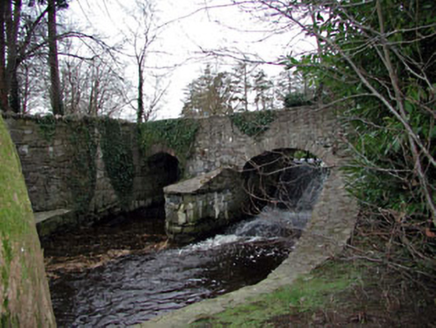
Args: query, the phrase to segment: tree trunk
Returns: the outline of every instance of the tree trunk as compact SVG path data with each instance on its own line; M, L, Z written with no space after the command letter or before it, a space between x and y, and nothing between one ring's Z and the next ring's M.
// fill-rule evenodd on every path
M48 22L49 64L50 69L51 89L51 102L53 114L58 115L63 115L64 112L61 89L59 69L58 59L57 42L56 19L56 0L48 0Z
M2 0L0 3L0 109L4 111L9 111L8 100L8 93L6 71L6 26L7 15L8 9L11 5L10 0Z
M19 25L20 24L22 1L20 0L15 0L14 5L13 14L10 6L7 13L7 43L8 47L7 56L7 68L6 72L7 76L6 80L7 82L7 89L9 96L9 106L12 111L17 113L20 112L19 82L17 77L18 61L18 45L17 45Z
M11 140L1 116L0 117L0 270L1 274L0 287L0 327L16 328L21 327L56 327L44 267L42 252L36 230L33 214L15 148Z
M139 62L138 65L138 99L137 118L137 123L139 123L143 122L144 116L144 103L143 94L144 82L143 71L141 66L141 62Z

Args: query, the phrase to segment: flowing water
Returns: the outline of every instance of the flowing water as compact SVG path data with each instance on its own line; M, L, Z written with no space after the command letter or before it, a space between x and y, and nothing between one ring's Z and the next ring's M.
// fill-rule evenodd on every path
M100 228L87 233L80 231L72 236L66 236L45 245L53 306L57 322L59 327L126 327L204 299L214 297L261 281L285 259L293 248L294 242L304 228L311 215L311 209L323 184L323 177L317 173L318 178L309 181L298 195L287 186L283 188L288 202L298 198L295 208L298 212L267 207L255 218L248 219L228 228L224 233L203 241L183 247L165 247L162 222L156 227L145 226L154 220L138 220L140 225L116 225L107 229ZM115 252L113 249L121 235L125 236L121 246ZM71 258L80 259L72 264L66 264ZM66 253L65 257L59 256Z
M270 218L264 217L246 221L230 228L227 233L185 247L153 251L146 254L130 254L111 261L102 266L77 272L64 273L62 277L51 281L52 300L59 327L124 327L147 320L157 315L180 308L203 299L217 296L261 281L287 257L293 246L293 239L288 237L294 232L290 229L289 220L304 221L310 214L291 215L282 211L279 213L288 215L288 220L278 220L279 212L271 210L268 214Z

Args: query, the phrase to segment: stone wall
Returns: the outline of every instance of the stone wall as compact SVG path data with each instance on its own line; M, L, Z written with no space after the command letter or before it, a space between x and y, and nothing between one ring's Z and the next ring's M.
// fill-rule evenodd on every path
M84 119L80 120L68 119L52 119L24 116L4 115L5 121L18 151L33 210L37 215L49 219L53 217L59 218L59 215L53 216L39 215L43 212L56 213L66 213L60 216L61 220L69 225L88 223L107 215L149 206L164 201L160 178L163 174L156 174L156 170L141 153L137 144L137 133L136 124L111 120L110 124L118 124L114 134L105 130L103 120ZM115 181L108 169L108 162L113 168L125 181ZM104 149L116 145L121 149L110 152ZM57 224L51 224L48 232L55 230ZM121 162L116 162L119 157L124 157ZM120 185L116 191L116 183ZM124 174L130 170L131 174Z
M320 158L328 166L339 166L347 156L345 151L346 147L341 141L342 128L332 108L319 109L307 107L305 108L276 111L276 118L268 126L268 130L256 136L251 137L243 133L232 121L229 117L212 117L205 119L200 119L200 128L194 146L193 155L187 163L187 170L190 175L194 176L200 173L214 170L220 167L233 167L239 170L252 158L265 152L280 149L299 149L308 151Z
M43 256L35 227L35 224L23 177L20 171L20 166L15 149L1 117L0 118L0 278L0 326L12 328L27 327L57 327L53 313L48 285L44 268Z
M242 217L242 205L245 200L245 193L242 189L242 179L239 173L229 169L218 169L216 170L196 177L167 187L164 189L166 201L165 205L166 219L166 231L170 239L178 243L185 244L205 236L218 229L229 225L229 224Z
M248 161L261 154L279 149L299 149L308 151L318 157L329 167L339 167L347 160L346 147L341 142L342 129L332 109L308 108L269 112L271 120L265 123L261 116L262 112L247 113L249 118L261 117L261 121L253 123L265 124L265 130L254 135L248 133L230 117L213 117L196 120L198 131L187 153L179 154L180 149L172 149L164 140L155 143L147 151L147 156L143 155L138 144L138 130L136 124L112 120L84 118L80 120L68 118L52 119L22 116L4 116L19 155L34 212L66 213L61 221L74 224L84 218L90 220L114 213L145 207L164 202L163 187L178 180L178 172L184 172L185 178L193 177L225 167L231 168L235 172L241 172ZM204 203L215 202L215 194L200 193ZM229 200L234 196L226 195L228 189L224 186L218 193ZM47 215L37 215L45 221ZM179 199L182 204L187 200ZM177 203L174 198L170 203ZM178 140L172 140L176 145Z

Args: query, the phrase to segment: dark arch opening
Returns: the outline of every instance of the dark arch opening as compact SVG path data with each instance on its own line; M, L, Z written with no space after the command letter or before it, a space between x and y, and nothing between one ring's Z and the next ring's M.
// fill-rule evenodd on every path
M254 157L245 164L243 168L242 175L244 183L244 189L248 196L249 201L244 207L244 211L252 215L258 215L266 205L293 211L306 211L312 209L322 188L322 183L328 171L323 162L314 155L307 151L296 149L285 148L266 151L259 155Z
M181 172L178 159L176 157L164 152L159 152L148 158L146 162L148 182L151 189L150 192L152 196L152 203L148 211L150 215L161 218L165 218L165 211L164 209L165 201L163 188L169 185L176 183L181 177Z

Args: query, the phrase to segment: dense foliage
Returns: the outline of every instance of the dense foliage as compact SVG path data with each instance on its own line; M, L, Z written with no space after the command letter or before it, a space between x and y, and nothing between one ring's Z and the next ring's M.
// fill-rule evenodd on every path
M91 202L95 195L95 188L97 180L97 169L96 165L97 151L97 142L96 133L97 121L90 119L85 119L82 121L72 121L65 119L64 121L67 125L69 131L68 136L72 148L71 164L73 168L68 181L68 185L72 193L75 206L74 210L81 215L88 212ZM53 116L45 116L50 117L53 119ZM56 128L56 121L54 127Z
M101 143L101 147L106 170L116 193L123 206L128 205L132 192L134 175L135 175L133 160L131 137L130 134L123 131L122 125L119 121L106 117L100 122Z
M431 221L436 224L435 208L436 196L436 153L435 149L436 135L435 119L436 115L436 8L433 0L407 1L392 0L382 1L328 1L292 2L296 9L291 13L277 3L275 9L318 39L319 52L298 58L287 57L288 67L295 67L305 74L315 76L319 87L323 88L323 100L327 103L331 101L341 105L344 121L349 127L349 133L345 136L355 154L355 161L348 169L352 176L350 190L365 203L383 209L400 222L407 222L419 230L432 229ZM306 23L302 23L302 17L312 17Z

